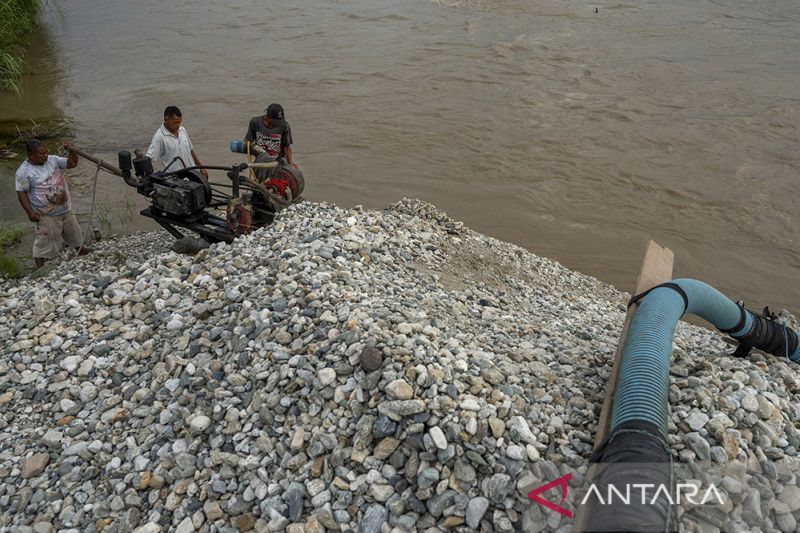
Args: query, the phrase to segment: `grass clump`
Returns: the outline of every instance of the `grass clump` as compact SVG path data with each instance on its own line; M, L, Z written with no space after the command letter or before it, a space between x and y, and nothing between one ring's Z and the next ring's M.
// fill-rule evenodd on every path
M13 91L18 91L16 83L23 71L23 59L25 51L25 39L27 35L34 26L39 8L39 0L0 0L0 58L0 90Z
M6 253L7 249L19 243L23 237L24 231L23 227L19 225L14 225L0 224L0 277L9 279L13 279L21 277L23 273L22 267L16 257L8 253Z
M24 228L20 225L10 225L0 224L0 250L16 245L20 242L24 234Z
M22 268L18 259L9 254L0 252L0 277L8 279L15 279L20 277L24 274Z

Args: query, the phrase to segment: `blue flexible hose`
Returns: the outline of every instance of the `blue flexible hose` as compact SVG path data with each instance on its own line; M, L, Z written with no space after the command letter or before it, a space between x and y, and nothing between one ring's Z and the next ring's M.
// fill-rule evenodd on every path
M684 313L693 313L734 337L749 335L756 322L751 312L745 311L743 325L734 331L729 331L738 325L742 317L742 309L730 299L706 283L689 279L680 279L670 282L682 290L686 298L673 288L659 286L646 295L640 302L640 306L631 322L624 346L612 411L611 434L623 423L633 421L646 421L661 429L666 439L669 374L673 337L677 323ZM792 354L783 353L792 361L800 363L800 343ZM797 333L785 329L786 336Z

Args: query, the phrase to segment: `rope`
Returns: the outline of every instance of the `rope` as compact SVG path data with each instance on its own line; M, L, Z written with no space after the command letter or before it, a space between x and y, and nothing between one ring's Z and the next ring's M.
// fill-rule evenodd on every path
M88 233L92 226L92 222L94 217L96 204L96 196L98 176L101 169L101 166L103 163L102 159L97 162L97 167L93 182L92 199L90 214L86 229L83 233L83 238L79 250L83 249Z
M791 359L789 355L789 349L788 332L788 328L784 325L782 325L783 329L785 344L785 355L787 359L787 361L791 362Z
M247 149L247 159L248 165L252 163L250 146L250 142L246 143ZM249 178L254 180L255 179L254 172L252 167L249 167L248 172Z

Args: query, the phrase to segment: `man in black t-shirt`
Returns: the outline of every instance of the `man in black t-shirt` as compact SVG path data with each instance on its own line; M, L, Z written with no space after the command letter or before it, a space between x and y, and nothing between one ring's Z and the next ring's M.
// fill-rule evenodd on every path
M264 115L254 117L250 120L244 140L245 143L250 143L265 154L257 158L263 161L269 161L284 158L286 163L296 167L293 161L291 144L293 143L291 129L285 118L282 106L276 103L272 103L265 110Z

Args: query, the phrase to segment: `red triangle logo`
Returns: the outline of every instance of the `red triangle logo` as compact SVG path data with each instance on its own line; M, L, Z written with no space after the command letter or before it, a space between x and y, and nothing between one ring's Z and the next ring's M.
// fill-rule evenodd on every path
M568 473L563 476L537 488L528 493L528 498L537 503L549 509L557 512L568 518L572 518L574 513L560 506L566 499L568 492L568 487L567 482L572 479L572 473ZM559 506L541 497L540 494L547 491L556 486L561 487L561 498Z

